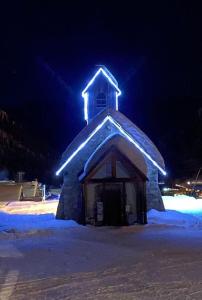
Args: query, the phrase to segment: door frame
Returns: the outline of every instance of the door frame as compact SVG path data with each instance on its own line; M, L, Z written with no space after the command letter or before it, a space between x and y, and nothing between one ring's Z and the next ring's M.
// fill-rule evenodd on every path
M147 177L135 166L131 162L127 157L126 157L118 150L113 146L102 156L102 157L97 163L96 165L92 167L86 176L82 179L83 191L83 202L84 212L83 210L84 223L86 223L86 218L87 200L88 202L87 195L87 184L93 183L102 184L104 190L105 184L110 183L118 183L122 185L121 201L123 204L122 211L123 221L123 225L127 225L125 208L126 202L126 188L125 184L128 182L134 183L137 188L136 206L137 210L137 223L143 224L147 224L147 216L146 193L146 185ZM116 178L116 160L119 160L127 165L125 166L132 168L135 174L129 178ZM111 160L112 170L112 177L97 178L93 178L97 171L109 160ZM98 225L103 225L99 223Z

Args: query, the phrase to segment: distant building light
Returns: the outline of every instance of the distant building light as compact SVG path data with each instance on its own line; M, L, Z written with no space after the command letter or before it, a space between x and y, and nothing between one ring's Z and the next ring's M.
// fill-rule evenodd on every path
M178 191L178 189L172 188L168 188L167 187L163 188L164 193L165 192L170 191Z

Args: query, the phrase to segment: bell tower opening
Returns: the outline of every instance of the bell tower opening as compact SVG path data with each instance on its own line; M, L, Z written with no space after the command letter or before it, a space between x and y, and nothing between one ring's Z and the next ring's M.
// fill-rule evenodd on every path
M89 82L85 88L82 93L82 97L84 98L84 116L87 123L92 120L95 116L105 109L108 108L118 110L118 97L122 94L118 87L118 83L114 77L105 66L101 66Z

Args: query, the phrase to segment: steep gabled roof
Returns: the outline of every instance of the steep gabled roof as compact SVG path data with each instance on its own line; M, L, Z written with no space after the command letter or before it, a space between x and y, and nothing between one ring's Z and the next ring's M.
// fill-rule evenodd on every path
M81 131L74 139L63 154L61 163L56 175L59 175L68 164L87 144L90 139L103 127L106 122L110 122L119 130L121 134L125 137L137 148L141 151L143 155L147 157L153 164L156 167L160 170L162 174L166 175L164 161L160 153L156 147L150 139L132 122L128 118L118 111L107 109L101 113L96 116L89 124L81 130Z
M89 90L96 80L97 77L102 76L107 80L114 89L115 90L116 100L116 110L118 110L118 98L121 94L121 90L118 87L118 83L115 78L111 73L105 66L101 65L97 71L88 83L82 92L82 96L84 100L84 118L87 122L88 124L89 119L88 115L89 105Z
M105 76L109 82L115 89L118 95L121 95L121 92L119 88L118 89L118 84L114 77L109 71L106 67L103 66L98 69L98 70L92 78L88 83L82 92L82 96L85 97L85 95L89 88L94 82L97 77L101 74Z

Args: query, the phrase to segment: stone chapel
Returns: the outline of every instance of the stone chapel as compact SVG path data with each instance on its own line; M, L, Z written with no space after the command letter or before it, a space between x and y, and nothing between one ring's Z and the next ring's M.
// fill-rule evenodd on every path
M84 108L84 116L87 124L78 134L68 146L62 156L61 162L55 175L63 175L63 184L56 216L59 219L72 219L81 224L88 224L114 226L129 225L138 223L143 224L147 224L147 211L151 209L164 210L164 206L159 188L158 180L159 174L166 175L164 161L160 153L148 136L123 114L119 110L119 96L121 96L121 91L116 80L106 67L100 66L87 84L82 93Z

